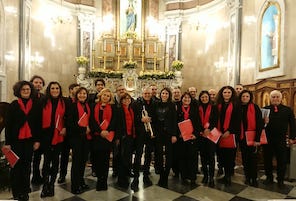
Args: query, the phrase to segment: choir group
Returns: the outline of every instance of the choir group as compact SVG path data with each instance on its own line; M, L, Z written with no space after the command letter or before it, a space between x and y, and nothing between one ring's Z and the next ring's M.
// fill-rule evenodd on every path
M246 185L258 186L257 175L257 146L263 146L266 179L264 183L268 185L274 182L273 175L273 155L277 160L277 182L279 187L285 187L283 182L285 174L287 143L293 143L295 136L294 114L290 108L281 104L282 94L276 90L272 91L270 95L270 105L265 107L269 114L263 117L260 108L253 101L252 92L243 89L243 85L238 85L234 88L230 86L224 86L216 93L214 89L201 91L198 96L196 88L192 87L182 94L180 88L171 89L166 87L160 90L158 95L156 85L152 85L142 90L142 96L134 100L122 85L117 86L115 95L106 87L103 79L96 79L95 84L97 93L89 95L87 89L76 84L69 85L69 98L63 97L61 85L57 82L53 81L48 84L44 94L40 93L45 84L43 77L33 76L30 81L18 81L13 88L14 94L17 98L10 105L6 120L5 136L6 140L5 148L13 151L19 156L19 160L10 172L12 193L15 200L29 200L30 182L43 185L40 197L49 197L54 196L54 184L59 173L58 183L65 182L70 152L72 157L71 176L71 193L80 194L90 187L84 181L85 167L88 159L92 165L93 176L97 177L96 191L103 191L108 189L107 181L109 169L110 155L112 151L113 176L118 176L117 185L124 189L129 187L136 192L139 188L139 172L143 170L143 185L152 185L149 175L151 162L154 161L155 174L159 174L158 186L167 187L171 168L175 177L180 177L182 181L194 186L197 178L199 155L201 163L203 177L202 183L211 187L215 186L214 176L216 155L219 169L218 173L225 176L215 181L231 186L231 177L234 173L235 162L237 147L241 149ZM44 158L42 172L39 168L42 154ZM186 122L190 122L184 130L180 125ZM267 136L267 144L261 141L263 136ZM144 164L140 163L144 152ZM219 137L214 141L214 134ZM131 184L130 177L134 177Z

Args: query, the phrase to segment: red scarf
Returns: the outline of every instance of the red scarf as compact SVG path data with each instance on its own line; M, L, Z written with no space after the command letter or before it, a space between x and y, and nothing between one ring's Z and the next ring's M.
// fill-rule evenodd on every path
M21 128L20 128L19 132L18 139L27 139L32 137L31 128L30 129L27 119ZM18 103L20 107L20 108L24 113L27 116L30 111L32 108L32 99L29 99L26 105L26 107L24 104L21 98L18 98Z
M133 110L124 105L122 106L124 111L126 123L126 129L127 135L134 135L133 129L134 121L134 114Z
M253 103L249 103L251 104L248 104L247 113L247 129L245 130L250 131L255 131L256 129L256 116L255 107ZM241 132L240 139L242 140L244 136L244 132L245 132L244 130L243 123L241 123Z
M183 104L181 108L184 114L184 120L190 119L189 118L190 104L188 107L184 107Z
M105 106L103 110L103 116L102 121L106 120L109 124L111 122L112 114L112 108L110 104L109 104L105 105ZM101 125L102 122L100 122L100 117L99 119L100 111L101 107L102 109L102 105L101 103L97 103L95 107L95 113L94 111L95 119L98 125Z
M233 104L231 103L229 103L227 108L226 111L224 120L223 129L224 132L228 130L231 118L231 116L233 108ZM221 113L222 107L222 106L220 103L218 106L219 113ZM218 125L218 129L221 131L220 119L219 117Z
M201 119L201 122L204 128L205 129L209 127L210 126L206 124L209 124L209 120L211 112L212 106L211 104L208 104L206 110L205 114L202 106L199 106L199 115Z
M82 103L78 101L77 104L78 114L78 118L79 120L83 118L82 117L86 119L87 122L86 125L80 126L83 127L87 127L89 122L90 113L90 109L88 104L86 102L85 105L87 113L86 111L85 113L85 108L83 107L83 103Z
M59 134L64 127L64 121L65 109L65 105L62 99L59 99L58 102L55 114L55 127L53 136L51 144L54 145L63 142L64 138L63 136ZM52 108L52 103L49 99L43 109L42 116L42 128L44 129L49 128L52 124L54 122L51 122Z

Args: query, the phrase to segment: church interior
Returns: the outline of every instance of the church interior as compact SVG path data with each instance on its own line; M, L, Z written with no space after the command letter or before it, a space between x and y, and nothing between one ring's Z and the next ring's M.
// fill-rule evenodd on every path
M116 87L122 84L136 98L144 87L154 83L160 89L164 87L180 87L182 92L193 86L199 91L213 89L217 90L226 85L234 86L239 83L254 93L255 101L261 107L269 104L269 93L276 88L283 93L283 104L291 107L296 115L296 58L293 52L296 48L293 20L296 16L294 1L288 0L117 0L0 0L0 102L10 102L15 99L12 89L14 84L20 80L29 80L34 75L41 75L45 80L45 85L51 81L58 81L62 86L64 96L68 94L68 86L72 83L77 83L87 88L91 93L95 88L93 79L100 77L106 81L106 86L115 92ZM241 164L237 164L233 185L227 188L218 184L213 188L201 185L201 175L199 175L195 186L184 184L171 177L167 188L162 188L156 185L158 176L151 171L153 186L145 186L140 183L140 190L135 192L118 188L115 184L115 180L110 176L108 183L109 191L95 192L95 179L90 172L86 173L90 190L80 195L73 195L69 189L69 183L57 184L55 197L45 199L70 201L80 200L161 200L191 201L196 200L253 200L296 199L296 183L291 180L286 181L287 189L279 189L275 186L267 187L260 183L257 189L244 184ZM40 200L40 187L33 186L30 200ZM0 200L12 199L9 191L0 189ZM262 170L259 174L264 178ZM175 65L176 61L182 66Z

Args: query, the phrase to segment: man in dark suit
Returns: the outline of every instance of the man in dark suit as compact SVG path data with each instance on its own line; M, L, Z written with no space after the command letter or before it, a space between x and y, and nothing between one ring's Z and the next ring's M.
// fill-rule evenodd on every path
M294 114L292 110L288 107L281 104L282 99L282 95L280 91L275 90L270 93L270 105L265 107L265 109L269 109L270 111L269 117L265 118L266 127L265 131L267 136L268 144L263 146L264 156L264 163L266 178L264 184L273 184L273 168L272 164L273 156L275 156L277 161L277 180L279 188L284 188L284 184L283 182L285 174L286 169L287 155L287 145L291 143L295 140L295 123ZM288 130L290 131L288 134Z

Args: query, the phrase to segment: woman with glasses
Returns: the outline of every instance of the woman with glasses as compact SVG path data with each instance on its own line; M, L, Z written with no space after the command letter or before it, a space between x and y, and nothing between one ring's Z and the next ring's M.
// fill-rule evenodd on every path
M10 175L11 187L14 200L18 200L25 201L29 200L30 184L31 161L32 161L33 150L37 150L40 145L41 121L41 108L39 102L32 97L35 97L33 85L27 81L20 81L15 84L13 88L14 94L17 98L17 100L12 101L8 109L6 123L5 136L6 140L4 148L8 151L10 150L14 151L19 158L15 165L11 168Z

